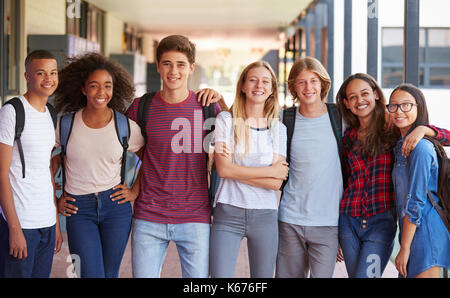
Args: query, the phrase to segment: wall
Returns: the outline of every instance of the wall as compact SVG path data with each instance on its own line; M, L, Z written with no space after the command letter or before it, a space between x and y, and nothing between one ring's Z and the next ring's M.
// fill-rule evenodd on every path
M25 30L27 34L66 34L66 0L25 0Z
M105 46L104 53L107 57L111 54L118 54L123 52L123 42L124 22L112 14L106 11L105 22Z

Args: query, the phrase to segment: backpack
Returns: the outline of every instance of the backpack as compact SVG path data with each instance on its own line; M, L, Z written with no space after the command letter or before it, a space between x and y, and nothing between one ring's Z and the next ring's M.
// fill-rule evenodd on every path
M212 151L211 153L209 145L206 151L206 165L205 165L208 181L208 196L211 207L214 201L217 190L220 182L220 178L215 167ZM138 106L137 122L141 129L142 134L147 141L146 127L147 121L147 117L150 105L153 98L157 92L151 92L145 94L142 96ZM204 121L211 118L213 119L211 127L206 129L205 139L204 143L210 144L211 142L212 133L215 128L215 112L214 105L210 103L209 107L203 106L203 113Z
M123 149L122 161L121 166L121 184L125 183L126 163L127 157L128 143L130 136L130 125L127 117L119 112L114 111L114 121L117 135L120 143ZM61 149L62 189L64 193L64 185L66 180L65 171L64 158L67 151L67 147L73 125L75 113L70 113L65 115L61 117L60 124L60 132L59 130Z
M450 161L443 146L437 141L431 138L425 137L428 140L433 143L437 155L438 163L438 187L437 192L431 192L428 188L427 193L428 198L433 206L437 211L442 220L450 234ZM436 203L436 201L432 194L436 195L440 201Z
M22 166L22 173L24 179L25 177L25 162L23 150L21 140L21 135L24 129L25 121L25 111L22 102L18 97L13 97L3 105L10 104L14 107L16 115L15 136L14 140L17 144L21 162ZM46 106L50 113L55 129L57 124L57 114L54 108L50 103L46 103Z
M336 139L341 164L341 168L344 185L344 190L347 179L344 168L345 169L343 161L342 146L342 136L343 134L342 117L336 104L332 103L326 103L330 120L333 130L334 135ZM298 107L294 106L283 110L283 116L282 123L286 126L287 130L287 154L286 159L287 163L290 163L290 156L292 140L294 132L296 115ZM283 190L289 179L286 179L281 186L281 190Z

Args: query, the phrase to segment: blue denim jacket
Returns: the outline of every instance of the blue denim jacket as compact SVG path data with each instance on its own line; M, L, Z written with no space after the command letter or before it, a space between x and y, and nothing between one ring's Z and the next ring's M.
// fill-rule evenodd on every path
M393 175L399 219L400 231L400 237L403 230L403 219L406 213L409 217L409 221L417 226L412 243L411 243L409 263L407 268L409 277L414 277L428 269L434 266L450 268L450 235L437 212L432 205L427 196L427 190L436 191L438 182L438 162L436 153L433 144L429 141L424 139L420 141L407 159L401 155L401 148L404 138L397 143L395 149L396 161L394 166Z
M402 138L397 144L394 150L396 158L393 173L393 180L395 188L397 211L401 227L403 218L407 213L411 222L417 225L421 225L422 216L429 208L433 208L427 197L427 188L433 191L437 191L438 173L438 165L437 156L432 143L424 139L419 142L416 147L411 153L408 159L401 155L401 147L405 138Z

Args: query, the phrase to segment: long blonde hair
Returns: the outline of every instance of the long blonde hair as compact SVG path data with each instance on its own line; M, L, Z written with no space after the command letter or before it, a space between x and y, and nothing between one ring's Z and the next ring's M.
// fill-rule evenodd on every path
M279 103L278 98L278 86L276 76L274 72L268 63L264 61L258 61L248 65L242 72L238 81L236 88L236 94L233 105L230 109L231 114L233 119L234 139L235 148L234 152L237 153L238 146L245 145L244 156L248 154L250 147L249 141L250 137L250 127L246 113L245 107L246 103L246 96L242 89L243 86L246 81L248 73L252 68L263 67L267 69L271 75L272 87L272 94L265 101L263 114L267 121L269 129L272 133L275 122L274 119L278 120Z

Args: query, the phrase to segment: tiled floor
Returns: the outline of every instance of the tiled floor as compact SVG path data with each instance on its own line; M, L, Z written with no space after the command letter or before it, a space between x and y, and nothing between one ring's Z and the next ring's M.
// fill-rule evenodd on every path
M56 278L60 278L73 277L71 262L67 244L67 236L65 232L63 235L64 239L63 248L54 258L53 266L52 270L51 277ZM172 242L168 248L167 255L162 270L161 277L166 278L181 278L181 270L177 251L175 246ZM249 277L249 270L247 248L245 238L241 244L240 251L237 262L235 273L235 278L244 278ZM132 278L130 241L129 241L122 263L119 277L124 278ZM348 277L344 263L337 263L333 277L336 278L344 278ZM387 278L397 278L397 271L392 263L390 261L382 277Z

